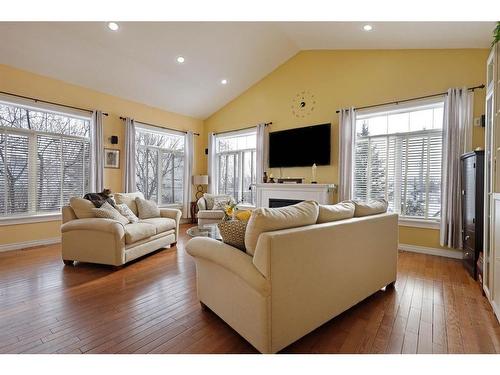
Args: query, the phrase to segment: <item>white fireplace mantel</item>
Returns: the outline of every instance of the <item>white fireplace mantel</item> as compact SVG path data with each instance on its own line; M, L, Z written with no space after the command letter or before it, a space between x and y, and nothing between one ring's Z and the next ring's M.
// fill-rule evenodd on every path
M275 199L306 200L314 200L321 204L333 204L333 193L337 186L333 184L298 184L276 183L260 183L256 185L256 203L257 207L269 207L269 200L274 198Z

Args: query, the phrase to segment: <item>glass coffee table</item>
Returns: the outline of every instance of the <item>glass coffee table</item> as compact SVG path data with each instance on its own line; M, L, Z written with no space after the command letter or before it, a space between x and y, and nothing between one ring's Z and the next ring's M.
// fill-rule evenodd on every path
M223 241L216 223L212 224L206 224L201 226L197 226L189 228L186 233L190 236L193 237L207 237L212 238L216 240Z

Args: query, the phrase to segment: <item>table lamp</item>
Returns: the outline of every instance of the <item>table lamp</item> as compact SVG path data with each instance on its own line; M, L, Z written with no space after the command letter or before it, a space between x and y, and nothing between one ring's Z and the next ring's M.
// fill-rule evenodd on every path
M195 194L196 199L200 199L203 195L204 191L202 185L208 185L208 175L196 175L194 176L193 177L193 185L197 185L197 190Z

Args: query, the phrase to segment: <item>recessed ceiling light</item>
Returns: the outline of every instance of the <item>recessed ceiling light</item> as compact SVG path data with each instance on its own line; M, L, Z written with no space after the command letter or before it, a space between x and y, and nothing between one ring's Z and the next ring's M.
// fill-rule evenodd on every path
M185 58L182 56L178 56L177 59L176 59L179 64L181 64L185 62Z
M371 25L367 24L363 26L363 30L367 31L371 31L373 28Z
M222 85L226 85L228 82L228 80L226 79L222 79L221 82Z
M119 29L119 25L117 23L113 22L109 22L108 25L107 25L109 29L113 31L117 31Z

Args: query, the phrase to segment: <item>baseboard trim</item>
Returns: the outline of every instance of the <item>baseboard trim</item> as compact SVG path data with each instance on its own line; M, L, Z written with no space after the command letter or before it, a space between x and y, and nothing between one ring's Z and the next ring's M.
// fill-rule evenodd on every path
M399 244L399 250L405 251L425 254L446 257L456 259L462 259L462 253L459 251L449 249L435 248L421 246L405 244Z
M28 241L14 243L4 244L0 244L0 252L4 252L9 251L24 249L40 246L50 245L62 242L60 237L54 237L45 239Z

